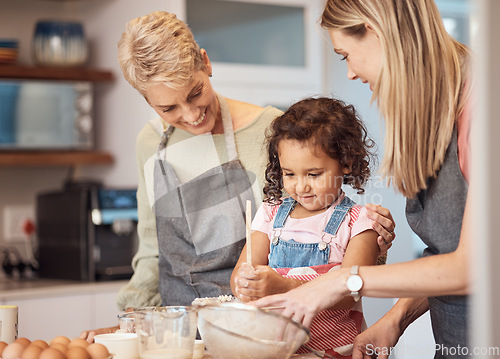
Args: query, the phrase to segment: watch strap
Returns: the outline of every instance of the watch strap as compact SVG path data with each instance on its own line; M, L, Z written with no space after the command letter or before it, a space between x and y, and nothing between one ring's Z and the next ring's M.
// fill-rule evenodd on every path
M351 267L350 272L350 277L353 276L357 276L361 282L362 284L362 280L360 276L359 275L359 265L355 265ZM358 291L351 291L351 293L350 293L353 298L355 302L359 301L360 297L361 297L360 292L361 287Z

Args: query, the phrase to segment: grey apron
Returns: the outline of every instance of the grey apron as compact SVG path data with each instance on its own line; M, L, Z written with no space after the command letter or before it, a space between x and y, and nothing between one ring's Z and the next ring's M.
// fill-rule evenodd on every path
M458 162L457 143L457 131L455 126L452 138L446 153L444 162L436 178L429 178L427 189L421 191L412 199L407 199L406 214L409 225L428 247L424 251L424 256L453 252L458 246L468 189L468 184L463 176ZM455 350L459 346L463 348L467 346L468 306L467 296L441 296L428 298L430 313L436 348L435 358L468 358L468 355L458 355Z
M245 209L246 200L252 200L253 213L255 210L255 202L249 178L238 158L235 143L231 117L225 99L218 95L224 129L224 134L229 161L215 167L185 183L180 183L171 165L164 159L168 157L167 142L175 127L170 127L164 132L158 150L158 157L155 162L154 171L155 212L159 250L159 288L163 305L190 305L195 298L214 297L231 294L230 283L230 276L245 243ZM201 149L196 149L186 156L196 156Z

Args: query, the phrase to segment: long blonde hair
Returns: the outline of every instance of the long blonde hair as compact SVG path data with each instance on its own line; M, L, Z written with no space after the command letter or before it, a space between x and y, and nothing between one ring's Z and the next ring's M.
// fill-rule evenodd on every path
M127 23L126 28L118 44L118 58L125 79L137 90L143 95L148 85L155 83L165 83L173 89L181 88L191 81L195 72L206 68L198 45L195 41L192 33L186 24L177 18L175 14L162 11L156 11L147 15L133 19Z
M427 179L436 175L442 164L450 141L456 119L460 114L470 94L464 93L465 83L467 79L469 51L466 47L452 38L446 31L434 0L328 0L322 15L321 24L325 29L343 30L346 34L362 38L368 24L374 29L380 39L384 54L383 62L377 83L374 87L372 101L376 99L380 110L385 120L385 151L382 163L381 172L394 187L408 198L412 198L422 189L426 188Z

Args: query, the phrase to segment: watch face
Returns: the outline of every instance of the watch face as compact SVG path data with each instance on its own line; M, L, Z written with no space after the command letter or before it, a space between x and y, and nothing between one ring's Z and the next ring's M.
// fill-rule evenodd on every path
M347 283L347 287L351 292L355 292L359 291L362 287L363 283L362 278L358 275L352 275L348 278Z

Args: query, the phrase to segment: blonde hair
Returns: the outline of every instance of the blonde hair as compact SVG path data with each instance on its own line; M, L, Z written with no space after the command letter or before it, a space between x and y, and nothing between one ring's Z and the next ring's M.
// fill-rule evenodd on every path
M177 89L183 87L191 81L195 72L206 68L198 45L195 41L192 32L185 23L178 19L175 14L162 11L157 11L129 21L123 34L118 44L118 59L125 79L137 90L143 95L148 86L153 83L166 83L169 87Z
M387 179L389 185L392 181L395 189L411 199L422 189L426 188L427 179L436 175L442 164L451 138L455 121L460 114L469 96L464 90L468 66L469 50L452 38L446 31L434 0L328 0L322 15L321 24L323 28L341 30L352 36L363 37L367 24L374 29L380 39L384 54L383 62L377 83L374 87L372 101L376 99L381 113L385 120L385 150L381 171Z

